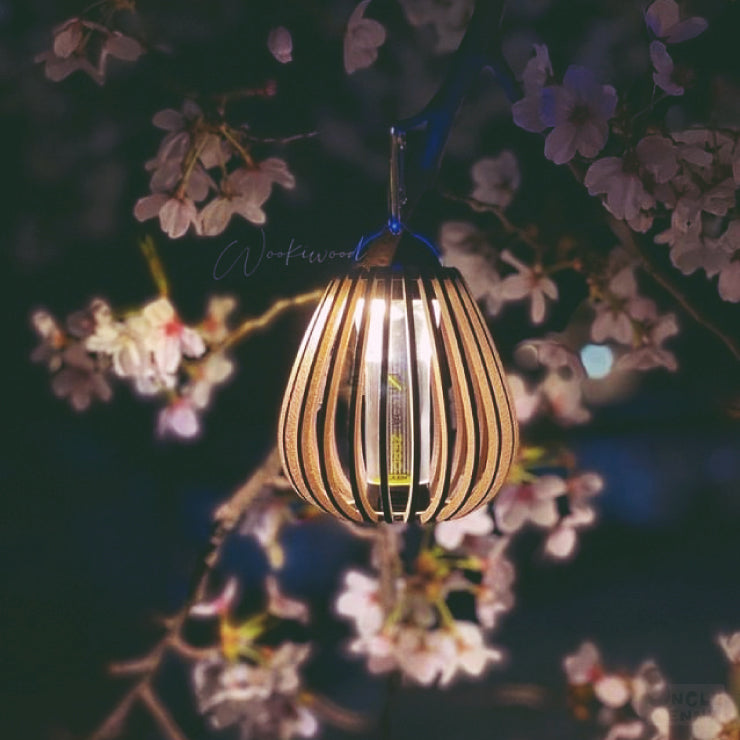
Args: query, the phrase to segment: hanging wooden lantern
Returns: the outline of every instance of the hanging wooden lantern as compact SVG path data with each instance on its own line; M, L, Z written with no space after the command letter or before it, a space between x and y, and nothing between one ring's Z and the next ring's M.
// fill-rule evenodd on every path
M332 280L315 312L296 358L285 393L279 425L279 449L286 474L300 496L329 513L358 522L438 521L464 516L491 499L504 483L516 454L518 431L511 397L500 360L484 318L457 269L442 267L423 241L405 232L401 238L391 232L374 241L352 274Z

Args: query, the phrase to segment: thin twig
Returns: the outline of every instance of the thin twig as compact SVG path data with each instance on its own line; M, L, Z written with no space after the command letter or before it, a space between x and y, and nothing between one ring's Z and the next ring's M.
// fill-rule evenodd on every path
M292 308L311 303L317 302L323 294L324 290L317 290L289 298L278 300L264 313L258 317L247 319L222 342L218 349L223 350L231 346L250 334L266 327L281 314Z
M182 630L194 605L204 599L210 575L220 556L223 544L227 537L238 525L250 505L269 481L280 473L280 461L277 449L273 448L264 461L215 513L212 533L205 551L194 571L187 599L175 615L168 619L166 625L167 632L145 657L128 663L118 663L113 667L116 674L139 673L140 677L124 695L94 732L89 736L89 740L108 740L119 733L134 704L140 702L145 706L160 727L171 740L186 740L185 736L154 693L153 683L167 653L173 651L182 653L184 644Z
M316 137L318 135L318 131L312 131L290 135L283 137L262 137L251 134L249 131L243 131L243 136L248 140L256 143L269 144L287 144L295 141L304 140Z
M670 294L687 314L693 318L696 322L712 333L723 343L736 359L740 361L740 343L737 338L730 335L701 309L687 297L680 288L656 263L648 252L625 223L609 215L609 226L625 248L640 259L641 265L647 274Z

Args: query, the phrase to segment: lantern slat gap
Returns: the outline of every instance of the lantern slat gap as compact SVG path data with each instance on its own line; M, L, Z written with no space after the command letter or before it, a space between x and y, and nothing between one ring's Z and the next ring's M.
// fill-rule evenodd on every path
M346 356L342 342L348 327L352 327L350 300L354 287L352 281L342 280L335 301L335 310L327 322L323 337L317 351L317 360L313 372L320 379L310 405L306 407L307 427L304 437L306 448L311 452L304 457L311 460L309 485L323 496L327 496L333 505L346 519L357 520L360 515L347 505L350 499L349 482L335 475L336 470L335 459L339 457L336 453L335 417L329 399L331 395L338 396L340 384L334 381L337 359ZM319 454L321 440L325 454Z
M458 509L469 491L479 465L479 438L477 408L473 382L468 365L467 351L458 324L460 317L456 315L448 293L449 279L439 282L440 305L442 310L441 321L453 373L453 394L457 419L455 451L456 464L453 469L451 487L447 504L440 513L440 518L451 518Z
M285 455L287 464L295 471L300 471L297 489L307 501L315 504L328 513L333 513L331 508L312 491L307 479L304 464L302 442L303 438L305 408L307 400L307 386L316 357L316 351L324 332L328 315L332 307L340 284L340 280L333 280L327 288L325 298L320 307L318 321L307 344L306 351L299 365L287 411Z
M492 485L496 489L505 481L514 458L518 447L518 427L505 372L489 330L485 323L470 294L466 291L465 299L471 307L469 312L473 325L482 341L486 344L495 369L490 375L494 389L495 406L500 419L500 438L501 455L500 464Z
M332 380L337 377L345 379L348 369L347 364L352 355L349 351L349 346L356 334L355 318L364 287L360 281L348 278L344 281L350 285L350 292L344 317L340 336L338 340L338 350L333 355L328 375L329 379L324 401L326 409L323 426L319 436L323 440L324 448L327 454L325 485L331 489L337 488L337 496L341 503L342 513L348 518L354 521L369 521L363 514L355 494L353 483L344 470L340 458L337 445L337 410L339 403L339 396L342 385L338 382ZM353 463L349 462L348 466L351 473ZM350 462L353 454L349 454Z
M367 476L362 439L364 423L363 414L366 374L361 370L365 367L367 348L369 337L369 320L370 312L368 308L375 296L373 287L365 277L357 280L362 284L363 300L363 310L359 317L355 347L355 361L351 380L348 424L351 436L356 442L349 451L349 475L354 501L365 522L377 522L377 515L370 515L373 510L367 495Z
M421 519L422 524L435 518L445 503L446 495L449 490L452 467L449 463L450 452L454 444L454 431L451 425L447 397L451 384L450 372L443 346L443 337L434 309L433 289L429 279L419 278L418 284L433 347L432 361L430 369L430 382L432 397L432 412L438 421L433 425L432 458L430 465L430 504Z
M387 419L388 401L387 393L388 381L388 365L391 301L391 282L389 277L381 281L384 295L383 300L384 308L382 322L380 376L379 401L379 432L378 436L379 460L379 475L380 500L385 523L393 523L393 515L388 477L387 445L388 439ZM368 445L372 443L369 439Z
M450 286L450 298L459 317L465 316L465 321L459 321L460 331L467 351L467 362L475 389L480 434L479 447L480 457L473 484L461 505L451 516L459 517L465 515L482 504L487 498L499 464L501 448L501 424L496 406L490 374L486 367L486 359L492 362L493 358L485 356L483 347L487 349L487 345L481 345L472 322L470 314L461 295L461 284L457 283Z
M299 489L296 479L286 458L286 433L288 416L287 411L290 404L295 398L295 382L300 367L304 360L308 344L319 321L324 306L328 298L329 293L327 289L312 316L308 327L302 338L296 358L292 367L282 404L278 430L278 438L281 443L279 447L282 465L285 474L295 489Z

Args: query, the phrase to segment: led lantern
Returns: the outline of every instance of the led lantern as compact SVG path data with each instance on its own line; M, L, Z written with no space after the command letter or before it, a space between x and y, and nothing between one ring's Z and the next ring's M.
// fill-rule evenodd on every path
M394 203L394 161L392 157L391 217L387 230L359 244L351 274L331 280L310 322L291 372L281 410L277 440L284 469L298 495L327 512L357 522L437 521L464 516L490 500L505 482L516 453L518 433L513 404L499 356L481 312L457 269L443 267L433 246L402 227Z

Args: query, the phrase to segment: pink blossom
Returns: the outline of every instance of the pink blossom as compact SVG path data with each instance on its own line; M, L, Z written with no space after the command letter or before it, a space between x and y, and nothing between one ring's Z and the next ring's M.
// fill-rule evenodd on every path
M271 29L268 36L267 45L270 52L277 61L283 64L290 63L292 60L293 40L289 30L282 26Z
M434 530L435 539L438 544L448 550L453 550L459 547L467 537L474 537L486 535L493 531L494 524L486 508L480 508L465 516L457 519L438 523Z
M31 322L41 341L31 354L31 361L47 364L51 371L58 370L62 363L61 352L66 342L66 337L54 318L49 312L40 309L33 312L31 316Z
M520 424L530 421L536 415L541 403L541 395L538 388L533 391L529 389L521 377L511 374L507 375L507 383L514 400L517 418Z
M463 276L474 299L483 303L488 314L495 315L500 309L503 303L501 292L501 278L485 252L493 250L485 241L480 231L474 225L464 222L447 222L442 225L439 240L444 256L444 264L458 269Z
M227 320L236 308L237 302L233 296L213 296L209 298L206 310L206 316L199 326L198 330L203 339L210 345L216 345L224 341L229 333L229 329Z
M103 401L109 401L112 396L112 390L97 364L86 351L82 343L76 342L64 348L61 356L62 366L52 378L51 387L55 395L60 398L67 398L75 410L82 411L89 407L94 396Z
M740 665L740 632L736 632L730 635L719 635L717 639L719 644L728 660L733 664Z
M500 662L503 656L500 651L486 646L480 626L471 622L456 620L448 635L441 634L453 643L453 660L446 663L441 673L439 683L440 687L448 687L455 677L460 674L479 678L490 664Z
M608 85L600 85L591 71L583 67L570 66L565 75L562 86L551 86L543 89L541 107L542 120L546 127L554 127L547 137L545 143L545 156L558 164L563 164L571 160L577 151L587 158L595 157L605 144L609 133L608 122L616 110L617 96L615 89Z
M525 95L522 99L513 104L512 109L514 123L524 130L536 133L542 132L546 127L542 119L542 90L553 73L547 46L534 44L535 56L530 59L525 68L522 78Z
M280 589L277 578L273 575L269 575L266 580L266 585L268 596L268 604L267 609L268 613L272 614L282 619L291 620L296 620L306 625L309 621L309 612L308 607L304 602L285 596Z
M384 622L384 615L380 600L380 590L378 581L356 570L349 570L344 577L342 590L336 602L335 608L339 615L352 619L360 636L372 635L379 632Z
M520 184L520 174L517 159L511 151L505 150L497 157L489 157L481 159L474 164L471 171L472 178L476 186L472 194L472 198L483 203L506 208L512 200Z
M211 601L196 603L190 610L191 616L200 617L210 617L226 615L232 608L235 603L238 592L238 582L236 578L230 577L227 581L222 591Z
M171 375L176 372L180 364L182 356L194 358L205 353L206 348L202 338L195 330L185 325L180 319L170 301L163 297L146 304L142 310L142 317L149 322L151 329L146 338L147 347L152 353L155 365L159 373L163 376Z
M408 21L412 26L433 25L436 36L436 42L435 51L440 54L452 52L459 46L473 11L474 0L445 0L441 2L437 0L400 0Z
M200 431L200 425L196 410L192 402L186 398L176 398L161 410L158 415L157 428L158 436L163 437L171 436L188 439L196 437Z
M545 540L544 549L545 554L555 559L563 560L569 558L574 552L577 542L577 534L574 528L561 521L556 527L552 529Z
M194 366L192 370L191 380L183 389L183 395L187 395L197 409L204 409L209 405L213 388L222 384L232 375L234 364L222 353L217 352L211 354L203 361Z
M134 61L145 52L142 45L134 39L97 23L84 19L73 17L54 29L52 48L36 56L35 61L44 63L46 77L53 81L61 81L77 70L83 71L101 86L104 82L108 56L128 61Z
M661 316L655 321L642 330L640 345L617 360L616 367L621 370L646 370L658 367L664 367L672 372L678 368L675 356L669 351L662 347L663 342L670 337L676 335L679 330L675 315L670 313Z
M664 44L658 41L653 41L650 45L650 57L654 67L653 79L656 85L669 95L674 96L679 96L684 94L684 88L677 79L675 65Z
M675 0L655 0L647 9L645 19L648 27L656 37L662 39L669 44L682 42L694 38L703 32L708 26L707 20L700 17L693 17L680 21L679 7Z
M644 219L640 216L655 205L655 199L645 188L637 169L629 165L620 157L604 157L592 163L585 176L584 182L590 195L606 194L605 206L617 218L626 220L632 228L641 231L646 231L652 223L652 218Z
M558 373L550 372L540 386L540 392L555 420L566 426L585 423L590 420L591 414L583 405L583 392L580 379L576 377L565 379Z
M376 20L365 18L364 13L371 0L362 0L355 8L349 20L344 39L344 66L347 73L351 74L358 70L371 66L377 58L379 47L385 42L386 34L384 26Z
M546 309L546 296L555 301L558 297L558 290L556 285L545 273L542 266L538 263L531 267L518 260L509 250L504 250L501 254L501 259L515 268L517 273L504 278L501 284L501 296L507 300L517 300L529 296L531 300L530 317L533 323L538 324L544 320Z
M566 489L564 480L554 475L543 475L531 483L511 484L504 487L495 499L494 506L496 522L503 533L512 533L521 529L524 524L531 522L538 526L548 528L554 526L558 520L556 499L565 493Z
M187 197L172 197L165 193L155 193L139 199L135 205L134 214L139 221L143 221L159 216L160 227L172 239L179 238L187 232L190 226L197 224L197 209L192 199Z
M597 647L591 642L586 641L582 644L576 653L565 657L563 664L569 685L578 686L592 683L603 675L603 670L601 666L601 659Z
M698 740L717 740L721 738L731 736L732 730L726 732L726 727L732 723L736 723L738 718L738 710L731 696L723 692L713 696L711 700L711 714L696 718L692 723L692 734Z

